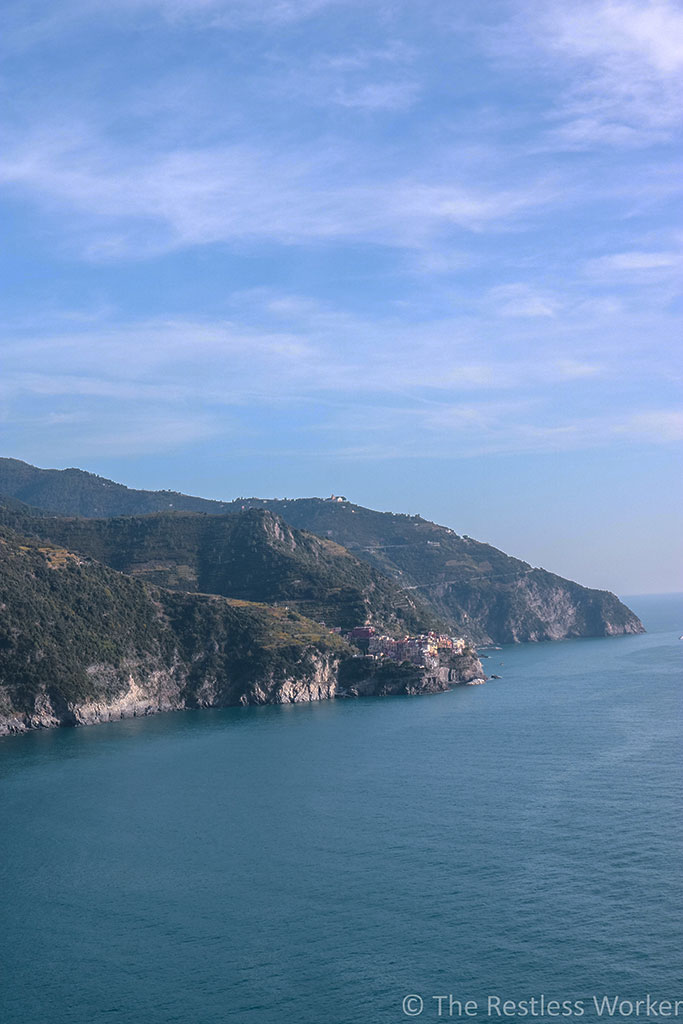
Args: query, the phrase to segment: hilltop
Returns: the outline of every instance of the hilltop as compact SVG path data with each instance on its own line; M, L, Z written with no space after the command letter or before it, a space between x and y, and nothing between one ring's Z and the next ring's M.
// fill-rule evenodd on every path
M33 506L59 515L93 517L136 515L167 511L180 511L214 513L231 511L234 504L184 495L171 491L149 491L132 489L94 474L75 468L61 470L41 469L19 460L0 457L0 495L14 498L29 506Z
M408 593L419 594L452 628L482 642L505 643L562 639L566 637L618 635L645 631L638 617L612 593L586 587L506 554L495 547L426 520L420 516L379 512L346 502L315 499L267 500L251 499L241 504L251 507L263 507L277 512L291 524L331 538L401 583Z

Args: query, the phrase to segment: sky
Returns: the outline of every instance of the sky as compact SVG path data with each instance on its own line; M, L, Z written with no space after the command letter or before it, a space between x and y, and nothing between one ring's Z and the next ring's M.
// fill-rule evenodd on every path
M623 594L681 590L681 377L683 5L674 0L134 0L4 0L0 32L0 214L3 226L3 324L0 335L1 453L47 467L78 466L140 488L170 488L217 498L343 494L368 507L421 514L565 576Z

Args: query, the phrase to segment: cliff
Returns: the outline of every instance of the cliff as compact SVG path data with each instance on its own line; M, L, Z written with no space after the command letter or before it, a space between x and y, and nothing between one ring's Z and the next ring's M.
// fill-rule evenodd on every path
M0 542L0 733L54 725L74 725L179 708L320 699L335 695L338 663L353 652L336 636L292 611L204 596L171 593L133 579L61 548L28 539L2 528Z
M339 696L352 697L364 696L411 695L433 694L445 691L456 685L472 685L485 682L486 678L480 661L473 647L467 647L463 653L443 657L438 667L428 671L410 663L378 662L370 658L357 658L341 663L339 673Z
M642 633L645 629L639 619L614 595L606 591L586 588L541 569L529 568L508 579L454 583L443 589L443 600L460 622L476 624L476 632L481 642L509 643L554 640L569 638L611 636Z

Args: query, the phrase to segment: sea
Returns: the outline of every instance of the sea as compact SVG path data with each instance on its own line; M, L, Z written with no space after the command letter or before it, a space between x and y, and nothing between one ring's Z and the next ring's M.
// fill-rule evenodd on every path
M683 596L627 598L648 629L646 635L510 646L484 652L486 672L501 679L432 696L335 701L304 705L181 712L93 727L39 732L0 740L0 1023L13 1024L398 1024L410 1020L683 1020L683 678Z

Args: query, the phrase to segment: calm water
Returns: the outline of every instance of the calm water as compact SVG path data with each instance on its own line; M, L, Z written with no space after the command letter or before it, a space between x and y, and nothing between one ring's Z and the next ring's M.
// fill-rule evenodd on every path
M683 860L681 671L683 599L630 599L651 631L646 636L504 648L484 664L503 679L433 697L382 699L303 706L181 713L79 730L63 730L0 740L0 862L3 910L1 1024L219 1024L391 1024L407 1020L400 1003L409 992L425 998L423 1021L437 1021L435 994L485 1001L489 994L519 1000L543 993L549 998L587 1000L594 994L683 998L681 869ZM583 1021L596 1019L589 1005Z

